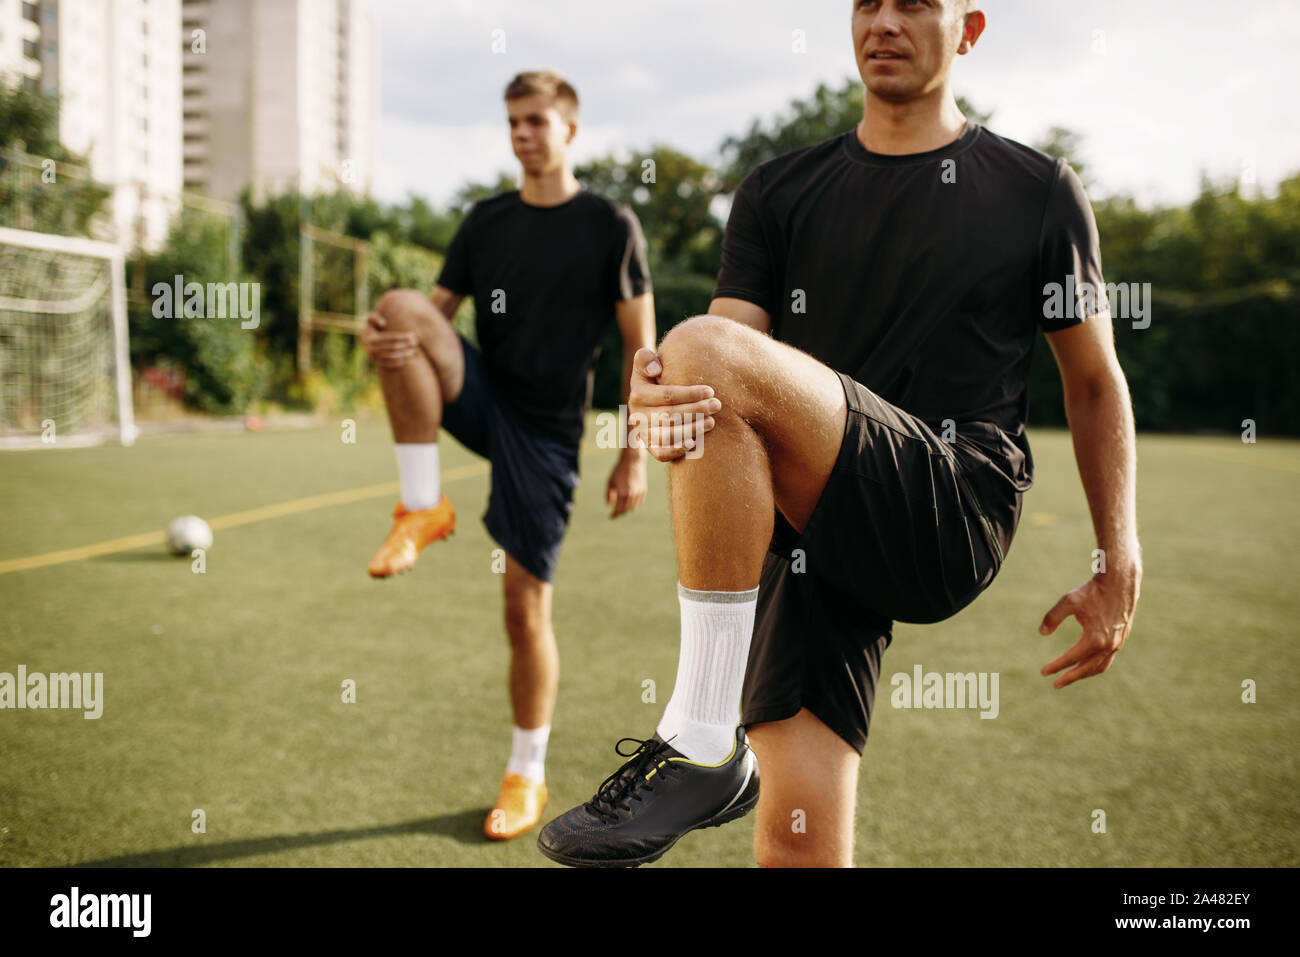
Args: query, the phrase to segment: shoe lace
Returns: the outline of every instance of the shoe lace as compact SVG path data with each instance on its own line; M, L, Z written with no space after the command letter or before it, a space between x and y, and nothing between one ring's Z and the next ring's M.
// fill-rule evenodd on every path
M615 746L616 754L630 759L603 781L592 800L586 803L586 808L604 819L616 817L618 812L631 810L631 800L642 801L641 791L653 791L654 787L646 781L646 773L657 761L659 754L669 747L669 742L626 737L619 740ZM637 746L635 751L623 752L622 747L627 741ZM672 765L669 761L660 772L666 776Z

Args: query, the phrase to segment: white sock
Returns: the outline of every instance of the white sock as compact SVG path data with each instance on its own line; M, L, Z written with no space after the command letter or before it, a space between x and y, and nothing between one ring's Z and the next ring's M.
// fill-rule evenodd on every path
M544 768L546 752L551 725L547 724L539 728L526 730L514 725L513 734L512 750L506 769L507 774L516 773L531 780L540 782L545 780Z
M736 592L691 590L677 584L681 609L681 648L675 687L657 731L664 740L672 739L671 746L692 761L712 765L723 762L733 750L741 712L741 698L754 624L758 589Z
M403 506L410 512L436 507L441 498L438 443L423 444L395 444L395 451L401 487L401 498Z

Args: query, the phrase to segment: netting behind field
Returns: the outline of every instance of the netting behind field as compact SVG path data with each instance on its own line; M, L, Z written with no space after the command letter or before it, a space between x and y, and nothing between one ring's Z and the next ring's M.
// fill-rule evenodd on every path
M113 320L113 263L107 258L31 248L0 242L0 436L45 438L112 430L117 420L114 374L115 348Z

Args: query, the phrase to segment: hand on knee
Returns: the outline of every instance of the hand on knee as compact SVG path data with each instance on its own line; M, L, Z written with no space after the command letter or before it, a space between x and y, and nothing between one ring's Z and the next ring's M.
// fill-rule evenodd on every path
M728 318L704 315L687 319L670 330L657 351L664 369L658 380L665 385L709 385L721 394L719 383L729 378L732 367L737 363L747 327Z
M693 333L686 332L674 337L673 332L664 341L658 354L647 349L639 350L634 359L628 402L630 433L629 439L663 462L670 462L686 456L697 457L700 441L716 424L713 415L723 407L713 387L701 381L685 382L692 376L681 372L687 364L671 357L678 355L678 347L674 343ZM670 362L680 367L677 374L671 376L667 367ZM689 354L689 347L683 347L682 355Z
M421 323L425 321L433 307L430 300L418 292L407 289L392 289L381 295L375 306L375 311L383 321L383 327L387 332L417 331Z
M401 296L409 291L395 290L384 294L376 305L375 310L368 316L359 336L360 343L372 362L382 370L396 371L401 369L418 353L418 336L414 325L409 319L412 306L404 303Z

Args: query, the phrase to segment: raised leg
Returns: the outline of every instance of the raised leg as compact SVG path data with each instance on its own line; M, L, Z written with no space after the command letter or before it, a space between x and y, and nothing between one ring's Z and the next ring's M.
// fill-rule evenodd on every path
M711 385L722 404L713 429L704 435L699 456L671 462L669 472L679 579L688 589L737 591L756 588L772 531L774 506L798 530L805 525L833 468L844 432L848 406L837 374L814 358L730 319L698 316L672 329L660 347L663 385Z
M392 290L381 296L362 333L362 343L378 369L393 436L402 491L400 507L394 512L394 526L368 565L369 575L382 579L411 568L422 548L450 534L455 525L454 510L441 492L438 439L445 403L458 397L464 384L464 358L460 341L452 325L430 298L412 290Z
M412 290L390 290L379 299L374 310L382 322L376 356L376 363L394 438L397 443L432 443L437 441L444 402L453 401L460 393L464 376L463 354L454 327L427 296Z
M713 429L703 435L698 455L676 460L669 467L682 619L682 647L674 691L654 737L643 743L619 772L609 778L592 800L551 821L539 836L539 850L556 861L583 866L648 862L665 852L677 838L695 828L725 823L766 802L769 774L775 780L770 819L776 821L792 807L812 810L815 824L827 830L828 849L852 848L852 797L828 814L823 789L843 792L841 782L856 774L857 764L845 765L843 749L858 757L847 742L790 738L789 729L804 731L805 721L757 731L767 743L755 774L755 754L736 731L763 560L772 536L775 509L797 529L804 528L834 468L849 412L839 376L815 359L731 319L698 316L672 329L659 348L661 386L709 385L721 403ZM794 849L773 843L759 861L772 862ZM812 859L842 862L845 856L838 850Z

